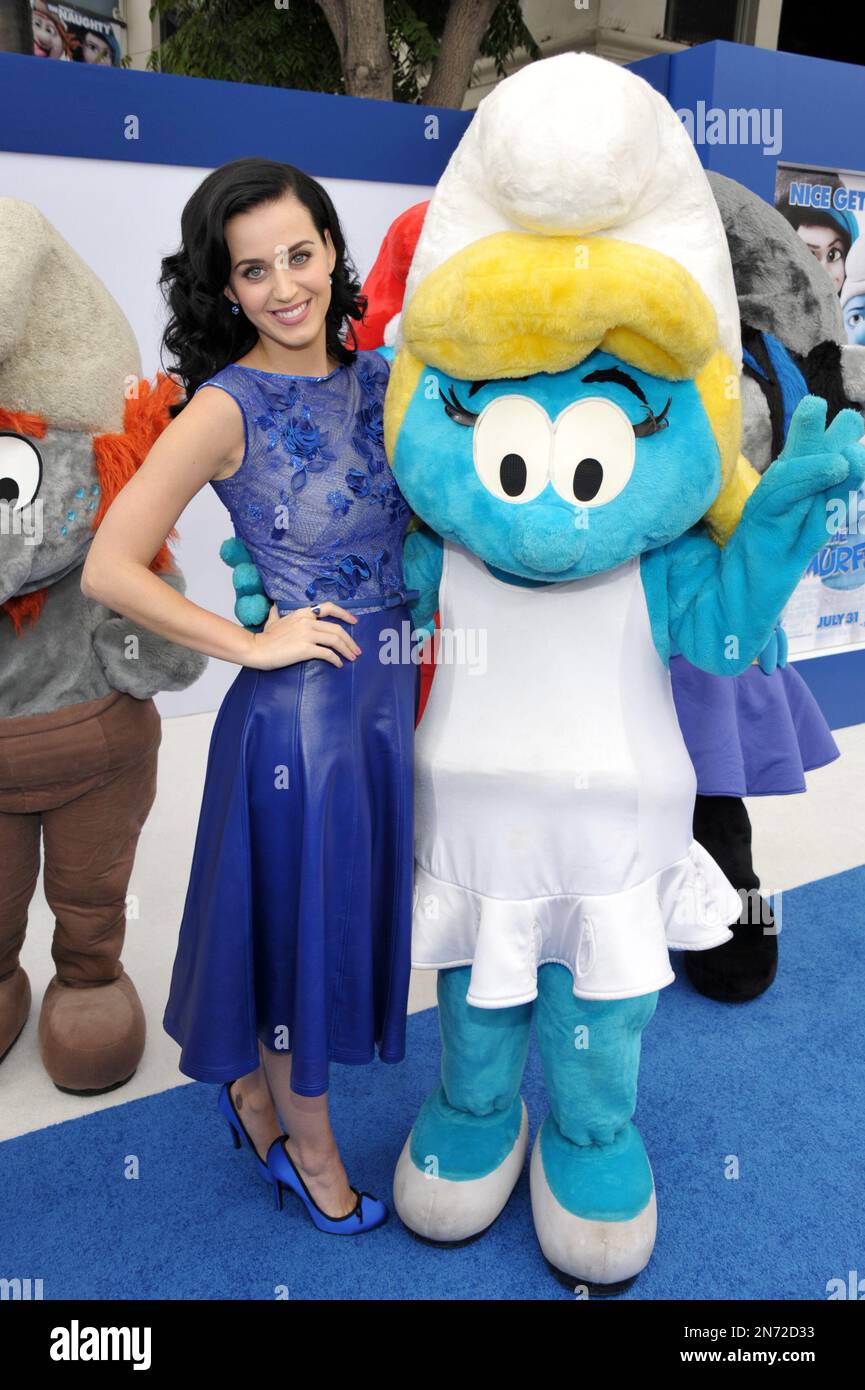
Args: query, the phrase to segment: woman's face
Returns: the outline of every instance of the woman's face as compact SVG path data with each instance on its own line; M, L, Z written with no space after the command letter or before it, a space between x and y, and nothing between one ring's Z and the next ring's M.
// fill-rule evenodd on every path
M307 348L324 339L326 314L331 300L330 276L337 258L328 230L323 241L306 207L290 193L275 201L230 218L225 225L225 238L231 261L231 274L225 292L230 299L239 303L244 314L260 333L282 347Z
M805 242L811 252L826 269L835 285L836 293L840 294L845 278L845 260L844 243L840 236L830 227L803 223L797 228L798 234Z

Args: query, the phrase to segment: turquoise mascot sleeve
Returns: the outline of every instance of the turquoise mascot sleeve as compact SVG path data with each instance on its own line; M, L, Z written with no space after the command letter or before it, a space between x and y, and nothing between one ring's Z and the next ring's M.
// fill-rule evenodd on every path
M426 526L408 533L404 540L403 559L403 571L407 590L418 590L418 598L409 604L415 631L431 635L434 630L434 616L438 606L438 592L442 570L442 539ZM394 350L390 345L377 348L390 364L393 360Z
M641 570L656 646L664 659L677 650L693 664L715 675L735 675L743 672L770 643L781 612L814 554L827 542L827 506L859 488L865 473L865 449L857 442L862 434L862 417L852 409L841 410L826 429L826 401L809 395L799 404L793 416L784 449L764 475L743 509L741 520L724 547L720 549L700 525L671 543L643 556Z
M405 538L403 554L403 570L407 589L418 591L418 599L409 605L415 630L432 634L434 627L434 616L438 606L438 594L442 571L443 543L439 536L426 527L408 533Z
M759 655L759 665L764 674L772 675L777 667L783 668L787 665L788 647L787 639L784 627L778 624L774 630L767 645Z

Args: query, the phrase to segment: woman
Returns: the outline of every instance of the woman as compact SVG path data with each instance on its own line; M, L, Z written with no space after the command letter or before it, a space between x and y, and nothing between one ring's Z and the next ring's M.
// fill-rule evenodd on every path
M373 1229L388 1217L385 1204L350 1186L328 1119L328 1061L360 1063L403 1059L409 974L412 895L412 750L416 667L378 661L380 638L409 618L401 548L410 513L387 466L380 420L389 366L379 353L352 350L340 338L345 318L361 319L364 306L334 207L322 186L291 165L245 158L215 170L183 209L181 250L164 260L161 282L172 314L164 336L188 399L112 507L91 548L81 584L86 593L171 639L241 666L214 724L197 837L164 1027L182 1045L181 1070L197 1079L223 1082L219 1105L238 1142L245 1137L280 1204L283 1186L297 1192L318 1228L340 1235ZM146 566L190 499L207 483L221 496L274 604L263 631L252 633L167 589Z

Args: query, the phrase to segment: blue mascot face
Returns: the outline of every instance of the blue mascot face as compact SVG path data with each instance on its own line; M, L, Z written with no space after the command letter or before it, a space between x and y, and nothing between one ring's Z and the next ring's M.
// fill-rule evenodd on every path
M599 349L577 366L563 373L474 382L456 379L425 365L401 425L392 462L394 475L411 508L440 535L467 547L494 570L532 582L568 581L602 572L682 534L702 517L718 493L721 482L720 453L695 382L672 382L646 373Z
M848 342L859 345L865 344L865 295L857 295L850 298L844 306L843 314L846 333Z

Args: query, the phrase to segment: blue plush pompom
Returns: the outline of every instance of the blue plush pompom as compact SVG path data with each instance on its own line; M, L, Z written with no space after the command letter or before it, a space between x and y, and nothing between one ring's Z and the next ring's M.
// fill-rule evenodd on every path
M221 559L228 565L233 567L243 563L251 563L251 556L243 541L235 536L227 539L221 544L219 552Z
M236 564L233 573L233 582L236 593L240 597L251 595L262 595L263 591L260 574L256 566L250 562Z
M270 602L266 595L261 593L240 596L235 605L235 614L238 620L244 627L253 628L258 628L266 622L270 608Z

